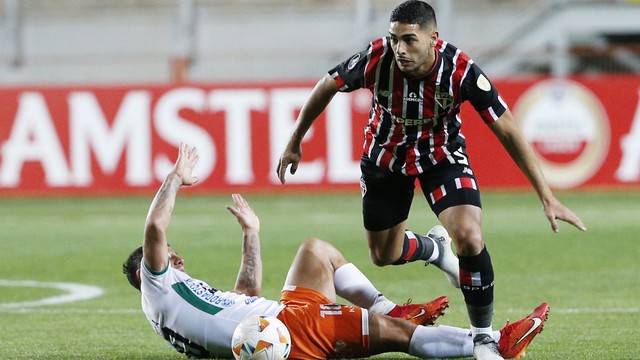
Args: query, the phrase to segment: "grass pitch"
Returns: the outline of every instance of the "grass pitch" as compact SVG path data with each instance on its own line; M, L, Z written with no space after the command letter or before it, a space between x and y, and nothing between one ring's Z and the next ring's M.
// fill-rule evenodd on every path
M3 254L0 281L0 357L5 359L183 359L154 333L141 312L139 294L129 286L121 272L121 265L131 250L141 244L144 219L153 194L144 197L91 198L0 199L0 225ZM484 234L493 260L496 277L494 328L498 329L509 319L515 320L526 315L543 300L551 303L551 314L544 330L530 346L526 359L616 359L640 359L640 305L638 295L640 289L639 238L640 192L559 193L557 197L583 218L588 230L585 234L563 223L559 234L552 233L533 192L512 193L484 192ZM416 263L395 267L375 268L369 259L361 223L359 193L320 195L245 195L261 218L264 267L264 291L266 296L277 299L288 266L299 244L307 237L314 236L331 241L353 262L364 271L386 296L400 303L410 298L420 302L448 294L452 305L438 323L466 327L468 322L461 293L449 285L439 270ZM223 208L232 202L230 196L195 197L183 188L178 199L168 239L185 259L188 272L218 288L228 289L233 286L240 259L240 230L235 218ZM103 295L92 299L52 305L8 308L6 304L27 302L64 294L58 288L10 285L27 280L42 283L75 283L103 288ZM437 223L421 197L416 197L408 226L420 233ZM382 359L411 358L400 354L388 354L375 357Z

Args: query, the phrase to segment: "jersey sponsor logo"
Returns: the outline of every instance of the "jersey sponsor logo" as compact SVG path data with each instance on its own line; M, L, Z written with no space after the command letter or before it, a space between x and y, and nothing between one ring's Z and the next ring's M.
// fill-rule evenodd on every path
M235 304L235 301L216 295L215 289L209 288L203 283L190 278L172 285L172 289L183 299L193 306L204 312L214 315L224 308L229 307Z
M414 92L410 92L407 97L405 97L404 96L403 101L408 102L422 102L422 99L418 97L418 95Z
M519 124L532 147L537 154L544 172L550 185L557 188L569 188L577 186L589 180L601 166L607 154L610 140L609 120L601 102L591 91L579 83L566 79L552 79L539 82L525 92L514 108L514 113Z
M396 123L401 124L405 126L416 126L423 125L431 123L435 123L437 119L435 118L416 119L404 118L396 116L392 114L391 115L391 119Z

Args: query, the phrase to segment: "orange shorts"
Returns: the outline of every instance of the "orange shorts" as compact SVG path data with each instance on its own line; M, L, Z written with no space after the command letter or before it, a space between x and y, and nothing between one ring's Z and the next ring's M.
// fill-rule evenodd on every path
M276 316L288 327L292 341L292 347L289 359L316 359L366 357L369 355L369 344L368 311L358 307L331 303L330 300L316 290L302 287L292 287L283 289L281 302L286 307Z

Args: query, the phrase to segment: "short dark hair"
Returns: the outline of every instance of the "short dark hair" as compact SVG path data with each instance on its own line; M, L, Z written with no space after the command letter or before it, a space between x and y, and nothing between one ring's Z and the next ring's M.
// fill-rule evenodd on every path
M140 290L140 281L137 275L137 272L140 268L143 255L143 249L141 245L140 247L134 250L123 264L122 271L126 275L127 279L132 286L138 290Z
M396 6L393 10L390 17L390 22L397 22L405 24L418 24L423 29L428 25L432 24L437 27L435 11L430 5L423 1L417 0L408 0Z

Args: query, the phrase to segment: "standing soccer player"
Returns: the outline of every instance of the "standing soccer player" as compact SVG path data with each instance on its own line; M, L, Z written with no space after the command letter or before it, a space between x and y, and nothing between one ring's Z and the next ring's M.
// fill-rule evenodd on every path
M479 189L466 152L465 138L461 132L460 107L468 100L505 148L535 189L554 233L559 230L557 219L565 221L582 230L586 230L580 218L555 198L525 137L517 126L509 109L485 74L465 53L439 38L434 9L426 3L418 0L409 0L399 5L392 11L388 36L372 41L367 49L354 55L334 68L317 83L301 111L289 141L281 156L277 169L280 181L284 183L287 166L294 175L302 155L301 142L309 128L337 92L348 92L363 88L369 89L373 95L369 121L366 126L361 165L361 179L364 226L372 260L377 266L396 265L419 260L432 262L444 270L453 285L461 288L466 303L475 345L474 356L478 359L502 359L490 335L492 330L494 275L491 259L482 236L482 213ZM455 270L439 259L449 242L439 240L439 235L421 236L405 228L417 178L423 193L432 210L452 237L459 256L459 263Z

